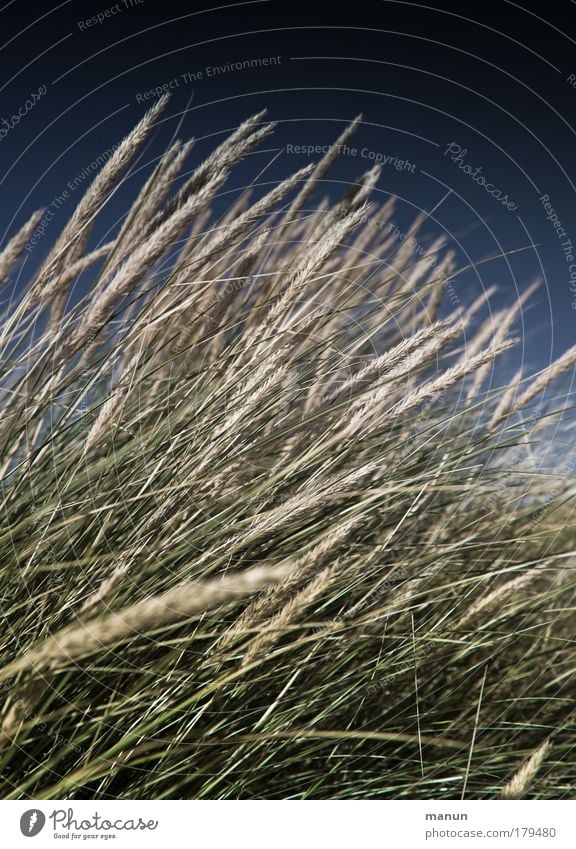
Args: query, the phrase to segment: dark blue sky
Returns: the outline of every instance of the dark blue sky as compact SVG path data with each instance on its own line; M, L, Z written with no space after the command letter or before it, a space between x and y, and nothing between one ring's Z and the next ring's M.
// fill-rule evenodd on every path
M243 164L235 186L252 181L267 164L266 180L276 180L309 161L309 154L292 152L294 147L330 143L354 115L363 112L363 122L353 145L357 153L344 156L328 176L325 189L336 194L380 157L385 164L378 188L379 197L398 196L398 225L404 227L418 210L432 211L427 234L447 233L463 264L520 248L529 249L481 266L461 279L462 292L497 282L509 301L540 275L546 282L526 312L522 356L527 365L541 365L576 341L576 223L574 189L576 182L576 5L570 0L522 5L504 0L485 6L445 1L423 4L385 0L344 4L294 3L260 0L202 11L202 7L150 0L88 3L78 0L37 6L15 0L0 9L0 135L1 233L4 240L38 207L52 205L72 181L84 187L94 172L90 163L107 152L136 122L164 85L174 94L159 129L141 159L143 174L170 138L190 99L179 136L199 139L190 163L198 161L238 122L264 106L279 124L276 136ZM76 204L81 188L73 189L56 210L30 262L40 259ZM113 205L101 228L112 225L122 205ZM13 118L33 95L35 102L17 123ZM575 245L574 267L570 270L570 243Z

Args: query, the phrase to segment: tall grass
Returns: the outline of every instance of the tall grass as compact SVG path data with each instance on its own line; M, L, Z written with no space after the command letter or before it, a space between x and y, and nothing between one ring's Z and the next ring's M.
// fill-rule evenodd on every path
M539 413L552 381L575 365L574 349L536 377L517 375L508 391L489 388L499 356L514 357L514 324L526 297L489 320L491 291L467 303L449 247L440 238L429 256L415 250L427 220L420 215L405 240L391 238L394 204L369 203L379 170L367 171L337 200L317 198L333 156L270 187L258 199L244 190L223 213L220 192L233 167L273 130L260 114L246 121L205 160L184 175L193 146L175 141L160 161L111 241L94 247L91 226L155 124L164 100L139 123L96 178L38 271L10 290L25 245L39 219L36 214L0 255L4 283L0 436L3 521L0 539L3 612L0 768L3 798L557 798L572 795L574 784L574 550L568 481L558 483L532 463L550 412ZM86 296L73 295L78 275L91 281Z

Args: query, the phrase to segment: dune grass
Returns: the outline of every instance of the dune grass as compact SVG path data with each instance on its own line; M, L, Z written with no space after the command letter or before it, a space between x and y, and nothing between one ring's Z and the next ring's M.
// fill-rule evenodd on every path
M21 254L40 217L36 214L0 255L3 292L0 443L3 520L0 535L2 598L0 782L2 798L403 799L566 798L575 785L574 527L570 480L557 480L533 463L556 416L543 404L553 380L574 367L575 349L536 376L518 374L506 390L489 387L500 357L515 358L515 329L525 298L493 313L492 291L465 299L449 245L439 238L424 255L416 249L427 223L421 215L403 241L393 236L394 205L370 202L379 169L364 173L339 200L318 198L331 157L276 184L238 194L223 214L220 193L232 169L273 130L261 113L247 120L204 161L189 167L195 147L176 140L169 146L110 241L94 246L90 228L153 128L164 98L122 143L91 185L38 271L12 287ZM90 283L86 296L73 297L78 275Z

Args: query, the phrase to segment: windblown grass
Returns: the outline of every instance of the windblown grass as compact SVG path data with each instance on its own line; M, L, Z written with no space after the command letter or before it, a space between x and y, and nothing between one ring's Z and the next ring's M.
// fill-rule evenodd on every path
M518 798L571 796L576 776L572 754L576 660L573 634L575 583L570 487L521 464L528 438L532 460L543 418L529 409L576 360L574 349L533 379L518 374L507 392L487 387L496 359L514 345L514 322L530 292L491 322L484 319L492 292L456 305L442 296L458 283L454 258L441 238L434 243L434 264L414 251L414 240L394 241L384 227L394 214L393 203L367 205L380 172L369 170L338 200L314 200L332 157L287 178L255 200L247 189L218 217L213 206L232 168L273 130L260 114L246 121L185 179L181 174L194 147L175 140L150 176L116 236L102 246L91 245L90 227L154 125L162 100L123 142L80 203L40 270L3 302L0 444L3 508L1 575L4 619L0 676L3 712L0 764L3 798ZM0 255L4 291L38 219L36 214ZM88 295L71 299L77 275L92 275ZM420 216L410 233L420 235L427 219Z

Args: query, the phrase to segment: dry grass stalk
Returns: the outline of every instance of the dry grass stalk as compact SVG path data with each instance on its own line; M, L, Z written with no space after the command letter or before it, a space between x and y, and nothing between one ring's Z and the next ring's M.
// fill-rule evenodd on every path
M98 331L117 299L128 291L154 264L173 243L197 212L205 205L212 194L224 179L223 174L188 201L160 226L149 239L134 251L100 294L93 306L87 313L72 336L70 343L72 349L76 348Z
M521 366L512 379L508 388L501 396L495 408L488 425L488 429L493 432L501 421L505 419L512 406L522 380L523 369Z
M274 582L284 579L290 572L290 565L258 566L242 572L230 573L224 577L203 583L195 582L178 586L160 595L149 598L101 619L97 619L67 628L57 633L13 663L0 670L0 680L6 680L25 670L40 670L67 665L95 652L142 634L176 623L223 604L235 601L246 595L262 590Z
M473 317L489 302L491 297L498 291L496 286L491 286L480 294L464 312L464 318L470 323ZM477 334L475 334L468 349L463 356L470 355L477 353L488 340L491 336L481 340L478 344L478 347L475 347Z
M492 345L485 350L463 362L451 367L445 371L437 378L414 390L404 399L393 406L387 413L388 417L401 415L426 401L442 394L448 389L463 378L472 373L483 364L493 361L496 357L515 344L517 340L510 340L499 345ZM361 421L362 417L367 411L367 407L358 413L356 417L351 421L350 426L352 428ZM369 404L377 403L381 397L380 392Z
M50 299L59 286L57 277L53 282L45 286L46 281L65 265L78 259L87 242L90 225L112 190L116 188L119 180L135 154L149 134L154 124L168 102L168 96L163 94L150 109L138 124L121 143L96 177L89 189L83 196L78 206L62 232L55 245L45 262L35 282L33 304Z
M508 417L521 410L535 398L545 391L548 386L560 376L570 369L576 362L576 345L574 345L556 360L552 363L537 377L532 382L528 387L515 401L507 414Z
M432 292L426 305L426 316L428 323L433 324L437 320L442 304L444 296L446 277L455 270L455 253L450 250L440 262L439 266L434 271L435 275L438 279L432 290Z
M42 679L38 680L28 681L22 686L17 689L10 699L9 706L3 718L0 730L0 751L5 743L9 743L16 735L20 726L28 720L34 719L39 698L46 689L47 681Z
M99 413L87 436L83 453L87 453L96 442L115 425L118 414L128 394L133 387L135 376L142 359L144 351L140 349L126 366L107 401L103 404Z
M129 566L125 563L120 563L113 571L110 576L104 579L98 589L89 596L83 603L80 610L82 617L93 616L101 610L104 604L110 597L114 591L123 581L128 571Z
M27 243L43 216L45 210L40 210L33 213L30 218L12 238L0 254L0 286L6 282L13 267L20 257Z
M278 324L285 329L297 316L299 312L292 312L291 308L297 298L326 261L340 246L342 241L357 226L365 212L365 208L361 207L346 216L332 225L330 229L325 231L312 251L306 254L303 261L293 272L274 306L270 309L265 321L266 326L271 329ZM279 321L284 318L284 322Z
M502 790L501 795L502 799L523 799L533 784L534 780L544 761L551 749L551 743L547 739L542 745L538 747L505 786Z
M336 558L339 549L359 527L362 519L354 518L344 522L331 532L308 552L301 557L291 562L292 569L286 579L275 584L251 601L245 610L217 642L216 647L220 649L234 641L235 638L244 636L246 631L262 623L266 618L271 617L285 599L306 580L312 580L328 561Z
M115 264L119 263L136 245L147 237L152 229L151 222L168 196L173 183L180 174L189 155L195 143L193 139L183 144L177 140L166 152L151 175L142 188L131 209L131 213L127 218L116 240L116 249L114 257Z
M393 373L392 370L408 363L408 357L425 343L431 340L436 344L438 339L437 335L447 327L446 322L438 322L428 327L422 328L378 357L369 362L356 374L349 378L334 390L326 395L322 401L331 404L343 395L368 385L374 379L380 379L384 376L388 379L395 376L398 372ZM443 343L439 342L434 350L439 350Z
M499 317L495 331L492 335L493 342L497 344L505 340L511 327L522 308L541 283L536 281L523 292L514 305L507 310ZM470 400L476 396L485 380L490 368L490 363L487 363L477 371L474 379L468 393L468 399Z
M222 168L228 169L239 161L265 138L270 134L274 127L274 123L269 123L257 129L256 128L265 114L264 110L252 116L240 125L220 146L215 149L193 173L187 181L150 222L150 232L162 224L165 219L171 215L192 196L200 191L217 177Z
M249 646L243 655L242 662L243 666L250 664L265 651L273 646L282 635L282 631L291 624L317 600L332 582L337 572L337 566L335 565L324 569L312 580L289 600L280 611L271 618L257 636L250 642Z
M345 146L355 133L362 120L362 116L360 113L344 130L317 165L300 191L290 206L285 217L285 221L288 222L292 220L296 214L304 205L313 193L324 176L339 156L341 147Z
M487 613L497 608L501 609L502 601L506 599L516 599L519 591L532 583L535 579L543 574L545 568L545 564L536 566L525 573L497 587L493 590L470 605L465 614L460 618L456 627L460 628L481 613Z

